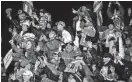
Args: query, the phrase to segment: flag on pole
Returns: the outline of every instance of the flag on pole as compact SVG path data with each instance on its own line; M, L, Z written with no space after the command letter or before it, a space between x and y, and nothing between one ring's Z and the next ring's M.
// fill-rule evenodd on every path
M23 10L30 16L31 16L34 8L33 6L33 2L31 1L24 1L23 4Z
M98 26L102 26L103 21L102 14L101 9L102 11L103 5L102 1L94 1L93 7L94 11L95 13L96 11L97 17L97 24Z

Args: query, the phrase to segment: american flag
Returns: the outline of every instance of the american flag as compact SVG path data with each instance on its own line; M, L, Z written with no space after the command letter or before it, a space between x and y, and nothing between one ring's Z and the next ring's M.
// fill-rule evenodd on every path
M23 9L30 17L32 14L32 12L34 8L33 7L33 2L31 1L23 1Z
M94 11L95 13L96 11L97 17L97 24L98 26L102 26L103 21L102 14L101 9L102 11L103 5L102 1L94 1L93 7Z

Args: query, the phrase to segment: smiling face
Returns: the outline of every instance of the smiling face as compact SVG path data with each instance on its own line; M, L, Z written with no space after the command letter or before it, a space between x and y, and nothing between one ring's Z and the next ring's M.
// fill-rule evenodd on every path
M57 25L57 29L60 31L63 31L65 26L65 23L63 21L59 21Z
M39 24L40 28L44 30L46 28L47 22L44 16L42 16L39 21Z
M57 36L56 35L55 31L51 31L49 34L49 38L52 39L53 39Z
M62 24L58 24L57 27L58 30L61 31L63 30L64 26Z
M112 66L110 66L110 71L113 73L115 73L115 68Z
M50 63L58 65L56 64L60 63L57 61L59 61L59 57L58 54L55 53L54 52L50 61Z
M73 46L69 44L67 44L66 49L66 50L68 53L72 51L73 51Z
M23 14L19 14L18 17L20 20L25 20L26 18L26 17L25 13L21 13Z
M104 57L103 60L104 63L108 63L111 59L112 58Z
M112 25L111 23L108 27L110 28L108 29L113 29L114 27L113 23Z
M28 26L25 24L22 25L22 30L25 31L29 30L28 29Z
M42 12L40 12L39 15L42 16L45 14Z
M28 82L30 80L30 76L28 75L23 75L23 80L26 82L27 81Z
M32 45L32 44L29 40L26 44L26 49L30 49Z
M87 45L89 48L92 48L92 43L93 42L89 41L88 40Z

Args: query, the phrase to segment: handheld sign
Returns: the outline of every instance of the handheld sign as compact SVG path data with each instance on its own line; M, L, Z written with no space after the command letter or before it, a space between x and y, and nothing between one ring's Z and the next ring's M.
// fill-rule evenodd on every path
M12 55L13 53L11 48L5 56L3 60L4 62L5 69L7 69L11 63L13 59Z

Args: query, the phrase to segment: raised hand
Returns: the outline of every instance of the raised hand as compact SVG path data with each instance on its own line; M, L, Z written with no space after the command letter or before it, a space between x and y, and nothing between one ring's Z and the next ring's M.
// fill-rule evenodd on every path
M74 13L74 14L78 12L76 10L72 8L72 13Z
M117 0L116 3L117 5L121 5L120 4Z
M13 9L10 8L6 9L5 13L6 13L8 18L11 19L12 19L11 14L12 10Z
M10 77L11 80L16 80L16 78L15 73L13 74L11 74Z
M11 39L9 42L12 46L14 44L14 40Z
M110 0L108 7L110 7L112 3Z

